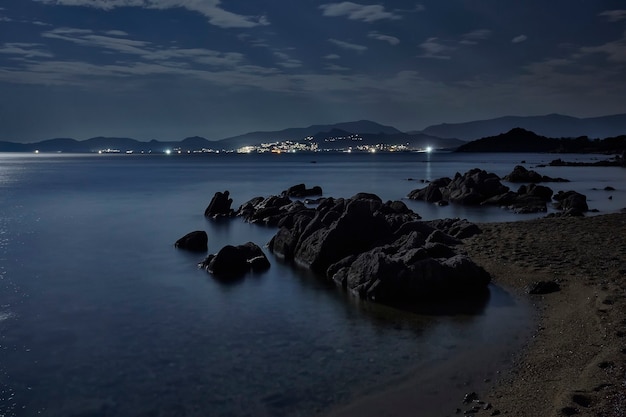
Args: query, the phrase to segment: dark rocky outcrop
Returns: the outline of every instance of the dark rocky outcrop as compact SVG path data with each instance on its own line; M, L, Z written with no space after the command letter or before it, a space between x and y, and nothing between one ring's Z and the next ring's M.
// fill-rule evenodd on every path
M259 223L271 226L277 226L280 221L287 215L291 213L308 209L302 201L292 201L288 196L271 196L266 198L258 197L252 199L245 203L237 210L236 214L242 217L247 221L251 223Z
M236 246L229 245L225 246L216 254L211 254L197 266L206 270L210 273L219 278L235 278L243 275L250 271L257 272L264 271L270 267L270 263L261 248L252 242L248 242L244 244Z
M178 248L193 251L208 251L208 234L204 231L194 231L185 235L176 241L174 245Z
M462 175L458 172L453 179L445 177L433 181L426 187L422 189L414 190L407 196L411 199L422 200L429 202L436 203L442 200L464 205L479 205L490 198L509 192L509 188L503 185L497 175L477 168L475 168Z
M229 191L222 192L216 192L213 197L211 201L207 207L204 213L205 217L209 217L213 218L220 217L230 217L234 215L234 211L231 207L233 200L229 196Z
M457 173L454 179L442 178L432 181L426 188L411 191L407 198L422 200L439 204L448 201L454 203L468 205L494 205L508 208L518 213L547 212L547 203L552 195L552 190L546 187L533 184L521 186L516 193L501 183L499 177L495 174L478 169L473 169L462 175Z
M461 237L477 233L476 227L457 219L451 221L431 224L419 221L420 217L399 201L384 202L374 194L360 193L348 199L324 198L314 211L303 210L287 214L280 223L281 227L268 246L274 254L311 269L361 297L386 302L412 302L434 297L447 297L484 290L490 279L488 274L464 255L457 252L453 245L460 243L459 238L446 234L442 229L452 230Z
M553 197L556 202L555 207L560 210L562 210L562 215L569 216L584 216L585 212L589 211L588 205L586 200L586 196L575 191L560 191Z
M301 198L315 196L320 196L323 194L321 186L315 186L310 189L306 188L305 184L299 184L291 187L281 193L282 195L290 197Z
M608 167L614 166L621 167L626 167L626 159L624 156L616 155L614 158L595 161L593 162L569 161L565 161L559 158L554 160L549 163L550 166L563 166L578 167L585 166Z
M553 178L548 176L542 175L533 170L528 170L524 167L520 165L516 165L510 174L506 175L503 179L510 182L515 183L529 183L552 182L568 182L568 180L561 178Z

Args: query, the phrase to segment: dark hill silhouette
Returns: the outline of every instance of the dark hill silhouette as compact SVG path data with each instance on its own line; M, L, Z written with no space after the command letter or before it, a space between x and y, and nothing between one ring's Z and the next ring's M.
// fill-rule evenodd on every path
M443 138L457 138L463 140L471 140L500 134L508 131L516 127L520 127L546 137L565 137L574 138L582 136L597 138L613 137L626 134L626 114L589 118L579 118L557 114L551 114L543 116L530 116L526 117L516 116L508 116L491 119L452 124L442 124L430 126L421 132Z
M536 133L520 128L514 128L507 132L499 135L482 138L465 144L457 148L457 152L539 152L568 153L593 153L622 154L626 148L626 135L603 139L590 139L586 136L582 136L574 139L568 138L550 138L538 135Z
M345 122L329 125L313 125L303 128L290 128L278 131L262 131L252 132L219 140L216 145L225 148L238 148L244 146L255 145L264 142L271 142L281 140L286 140L299 141L306 137L315 135L321 132L329 132L334 129L340 130L349 134L353 133L368 134L396 134L402 132L395 128L366 120L351 122Z

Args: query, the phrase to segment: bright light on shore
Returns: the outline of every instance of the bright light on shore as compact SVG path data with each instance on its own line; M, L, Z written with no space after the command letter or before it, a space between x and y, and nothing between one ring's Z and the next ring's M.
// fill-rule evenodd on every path
M170 155L171 154L171 150L170 149L166 149L165 152L166 155Z
M428 153L430 153L434 150L433 149L431 146L427 146L425 150L427 154Z

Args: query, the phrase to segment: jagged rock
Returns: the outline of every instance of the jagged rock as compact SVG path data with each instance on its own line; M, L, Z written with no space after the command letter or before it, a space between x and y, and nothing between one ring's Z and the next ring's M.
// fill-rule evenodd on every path
M437 296L445 297L484 289L490 279L488 274L464 255L459 255L452 246L460 243L458 239L427 223L419 221L419 216L406 207L405 203L389 201L385 203L375 194L360 193L348 199L323 199L315 210L314 215L296 213L290 221L284 221L281 228L269 243L270 250L277 255L294 261L315 271L361 297L388 302L398 301L411 302ZM453 230L460 235L475 233L469 222L455 219L449 222L441 222L440 227Z
M205 217L230 217L234 215L234 210L231 209L231 205L233 201L229 196L229 191L222 192L216 192L213 197L211 201L207 207L204 213Z
M469 222L467 219L451 218L445 219L438 219L427 222L428 224L445 233L458 239L464 239L473 236L482 232L476 224Z
M192 251L207 251L208 247L208 234L204 231L194 231L185 235L179 239L175 243L175 247Z
M586 196L575 191L559 191L553 198L557 203L555 204L556 208L563 211L563 215L568 216L584 216L585 212L589 211L586 199Z
M217 277L224 278L234 278L245 274L250 271L256 272L265 270L270 267L269 261L260 247L252 242L248 242L244 244L236 246L228 245L224 246L217 254L211 254L203 261L198 266L206 270Z
M520 165L516 165L510 174L506 175L503 179L510 182L517 183L528 183L551 182L568 182L568 180L561 178L553 178L543 175L543 176L536 172L532 170L528 170L524 167Z
M305 197L316 196L320 196L323 194L321 186L315 186L309 189L306 188L305 184L299 184L293 186L282 192L282 195L299 198Z
M408 198L413 199L417 199L435 203L442 201L466 205L478 205L489 198L506 193L510 189L500 183L500 179L496 174L490 173L480 169L475 168L462 175L458 172L453 179L445 177L437 179L430 183L423 189L410 191Z

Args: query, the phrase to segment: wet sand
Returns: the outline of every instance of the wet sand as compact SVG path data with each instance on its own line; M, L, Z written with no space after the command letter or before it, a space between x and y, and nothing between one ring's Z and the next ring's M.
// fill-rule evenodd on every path
M428 371L400 383L395 387L372 394L334 412L331 416L404 416L505 415L523 417L576 415L613 417L626 415L626 214L608 214L582 218L549 218L516 222L479 224L484 233L465 240L463 247L474 260L490 272L495 284L530 302L537 312L536 327L524 337L526 343L504 361L500 359L486 367L499 369L494 375L474 375L463 384L434 388L428 386ZM559 284L559 291L541 295L527 294L527 287L537 281L553 281ZM464 403L464 393L477 392L477 402ZM482 359L487 363L492 360L487 349ZM439 405L430 408L428 402Z

